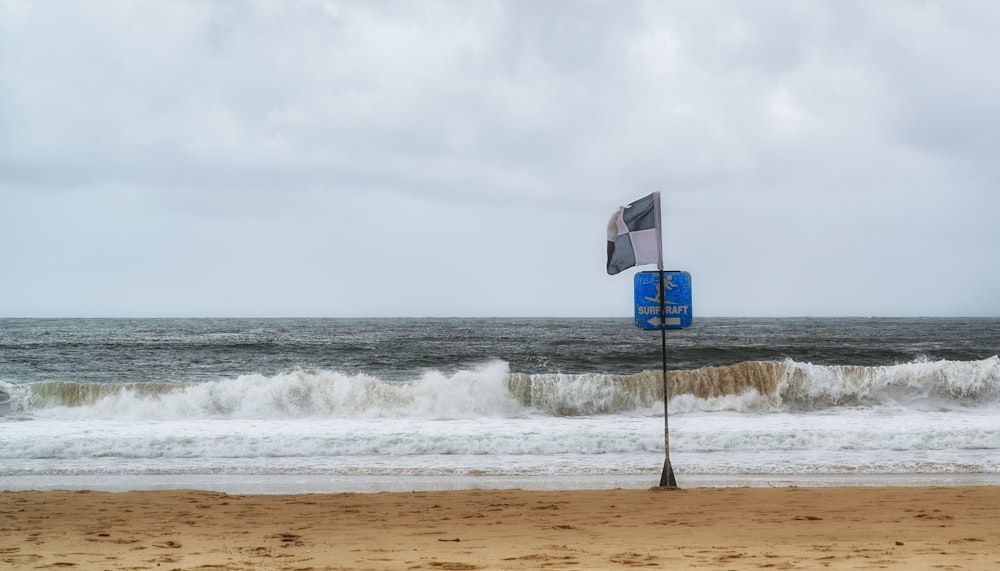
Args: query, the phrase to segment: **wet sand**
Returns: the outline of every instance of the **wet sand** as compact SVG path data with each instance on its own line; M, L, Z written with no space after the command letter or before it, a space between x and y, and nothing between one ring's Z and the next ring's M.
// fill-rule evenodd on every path
M0 492L0 567L5 569L322 570L619 569L633 568L770 569L990 569L1000 567L1000 487L900 487L882 487L638 489L533 491L505 490L274 495L239 495L187 490L118 492L72 491Z

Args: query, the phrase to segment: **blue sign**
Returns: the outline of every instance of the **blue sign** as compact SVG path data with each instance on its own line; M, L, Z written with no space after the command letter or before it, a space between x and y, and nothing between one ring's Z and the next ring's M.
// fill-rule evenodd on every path
M663 271L664 287L660 287L660 271L646 271L635 274L634 282L635 300L635 317L637 326L644 329L677 329L689 327L692 323L691 278L689 272L673 271ZM664 293L667 297L661 302Z

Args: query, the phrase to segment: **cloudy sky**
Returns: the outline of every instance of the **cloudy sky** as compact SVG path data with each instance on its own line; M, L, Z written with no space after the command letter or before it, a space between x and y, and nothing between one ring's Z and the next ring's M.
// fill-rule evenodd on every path
M743 2L601 1L149 1L0 0L0 316L630 316L633 271L606 276L606 222L616 208L657 189L663 197L666 266L692 272L695 316L1000 316L1000 33L1000 4L992 0Z

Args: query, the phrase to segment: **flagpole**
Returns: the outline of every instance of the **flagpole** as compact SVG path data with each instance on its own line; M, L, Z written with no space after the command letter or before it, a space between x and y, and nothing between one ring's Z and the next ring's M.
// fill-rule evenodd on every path
M664 429L665 457L659 487L663 488L676 489L677 485L670 459L670 448L668 414L669 393L667 379L666 320L665 302L666 292L665 274L661 264L659 269L660 297L660 319L662 366L662 378L664 413Z
M608 225L608 256L607 271L609 275L614 275L629 267L652 263L650 247L655 243L657 267L659 271L659 325L661 333L665 458L659 487L676 489L677 486L669 456L669 431L668 416L669 394L667 378L666 337L666 282L663 261L662 234L660 192L654 192L621 208L611 218ZM651 245L647 231L655 231L655 242ZM637 243L632 241L633 233L637 237L644 233ZM626 209L637 208L631 212L626 217ZM637 324L638 326L639 306L637 297ZM650 201L653 215L649 216ZM637 247L641 244L641 256ZM652 319L646 322L652 326ZM636 292L638 297L638 286Z
M663 399L664 411L664 435L665 451L664 464L659 485L662 488L676 489L677 485L670 460L670 451L668 413L669 395L667 375L666 322L666 298L667 288L665 278L663 259L662 232L662 222L660 196L657 191L653 195L656 236L656 243L658 247L658 263L660 291L659 299L660 307L660 320L661 342Z

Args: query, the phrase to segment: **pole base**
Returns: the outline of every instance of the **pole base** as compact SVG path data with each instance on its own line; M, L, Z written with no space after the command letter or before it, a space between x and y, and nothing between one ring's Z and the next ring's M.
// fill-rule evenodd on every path
M660 481L658 486L661 488L676 489L678 488L669 458L665 459Z

